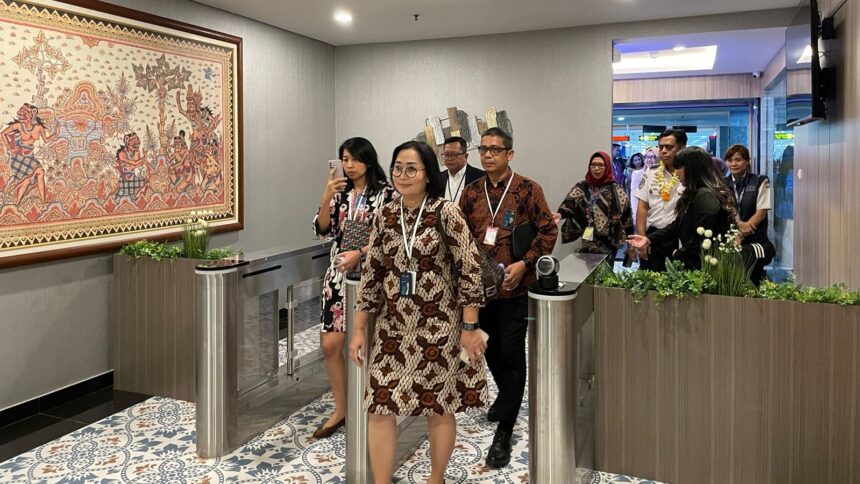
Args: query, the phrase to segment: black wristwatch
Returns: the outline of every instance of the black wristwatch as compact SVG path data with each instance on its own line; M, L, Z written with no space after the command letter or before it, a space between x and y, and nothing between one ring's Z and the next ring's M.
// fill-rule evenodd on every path
M479 328L479 324L477 321L473 322L465 322L464 320L463 325L463 329L467 331L474 331L478 329Z

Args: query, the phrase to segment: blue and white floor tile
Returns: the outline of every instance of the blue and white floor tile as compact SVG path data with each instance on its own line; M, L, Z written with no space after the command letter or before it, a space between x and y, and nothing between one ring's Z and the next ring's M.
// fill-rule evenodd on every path
M331 395L326 393L229 456L204 460L195 455L195 408L193 404L156 396L105 419L0 464L0 482L60 483L65 484L123 482L147 484L152 483L283 483L287 484L344 483L345 436L342 429L326 440L311 439L312 432L321 424L332 409ZM484 410L475 410L458 416L458 440L447 474L448 482L467 483L528 483L528 465L526 433L528 407L524 406L516 427L512 462L505 470L491 470L484 465L484 453L492 440L495 425L486 421ZM429 471L428 445L426 440L395 474L398 483L423 483ZM590 484L658 484L618 475L595 473Z
M320 338L321 324L318 324L297 334L294 343L294 349L297 358L307 354L320 348ZM284 339L279 341L279 363L281 367L287 363L288 344L288 340Z

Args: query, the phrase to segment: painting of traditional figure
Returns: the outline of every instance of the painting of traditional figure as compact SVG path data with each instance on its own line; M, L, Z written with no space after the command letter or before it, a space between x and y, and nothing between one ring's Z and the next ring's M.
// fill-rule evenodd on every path
M177 235L191 211L211 211L210 224L215 231L241 229L241 39L90 0L59 2L48 0L20 1L0 0L0 267L109 249L139 238L167 238Z

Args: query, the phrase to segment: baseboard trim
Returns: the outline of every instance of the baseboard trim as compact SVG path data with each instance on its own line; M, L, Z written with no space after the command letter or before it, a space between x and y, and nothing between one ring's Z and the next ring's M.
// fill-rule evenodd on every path
M88 379L7 408L0 411L0 428L4 427L37 414L44 411L113 385L113 370L107 372Z

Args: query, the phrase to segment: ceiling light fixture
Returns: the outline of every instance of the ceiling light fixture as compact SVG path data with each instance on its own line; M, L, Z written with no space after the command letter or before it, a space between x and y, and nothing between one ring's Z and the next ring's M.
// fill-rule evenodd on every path
M700 47L688 48L681 52L677 52L673 50L622 53L620 61L613 64L613 73L617 75L626 74L660 73L667 72L706 71L713 70L718 49L716 45Z
M617 120L620 121L624 121L625 119L625 117L618 117Z
M351 24L353 19L351 14L347 11L339 10L334 13L334 20L342 25L346 25Z
M674 49L671 49L675 52L682 52L687 49L686 48L686 47L682 45L678 45L672 48Z

